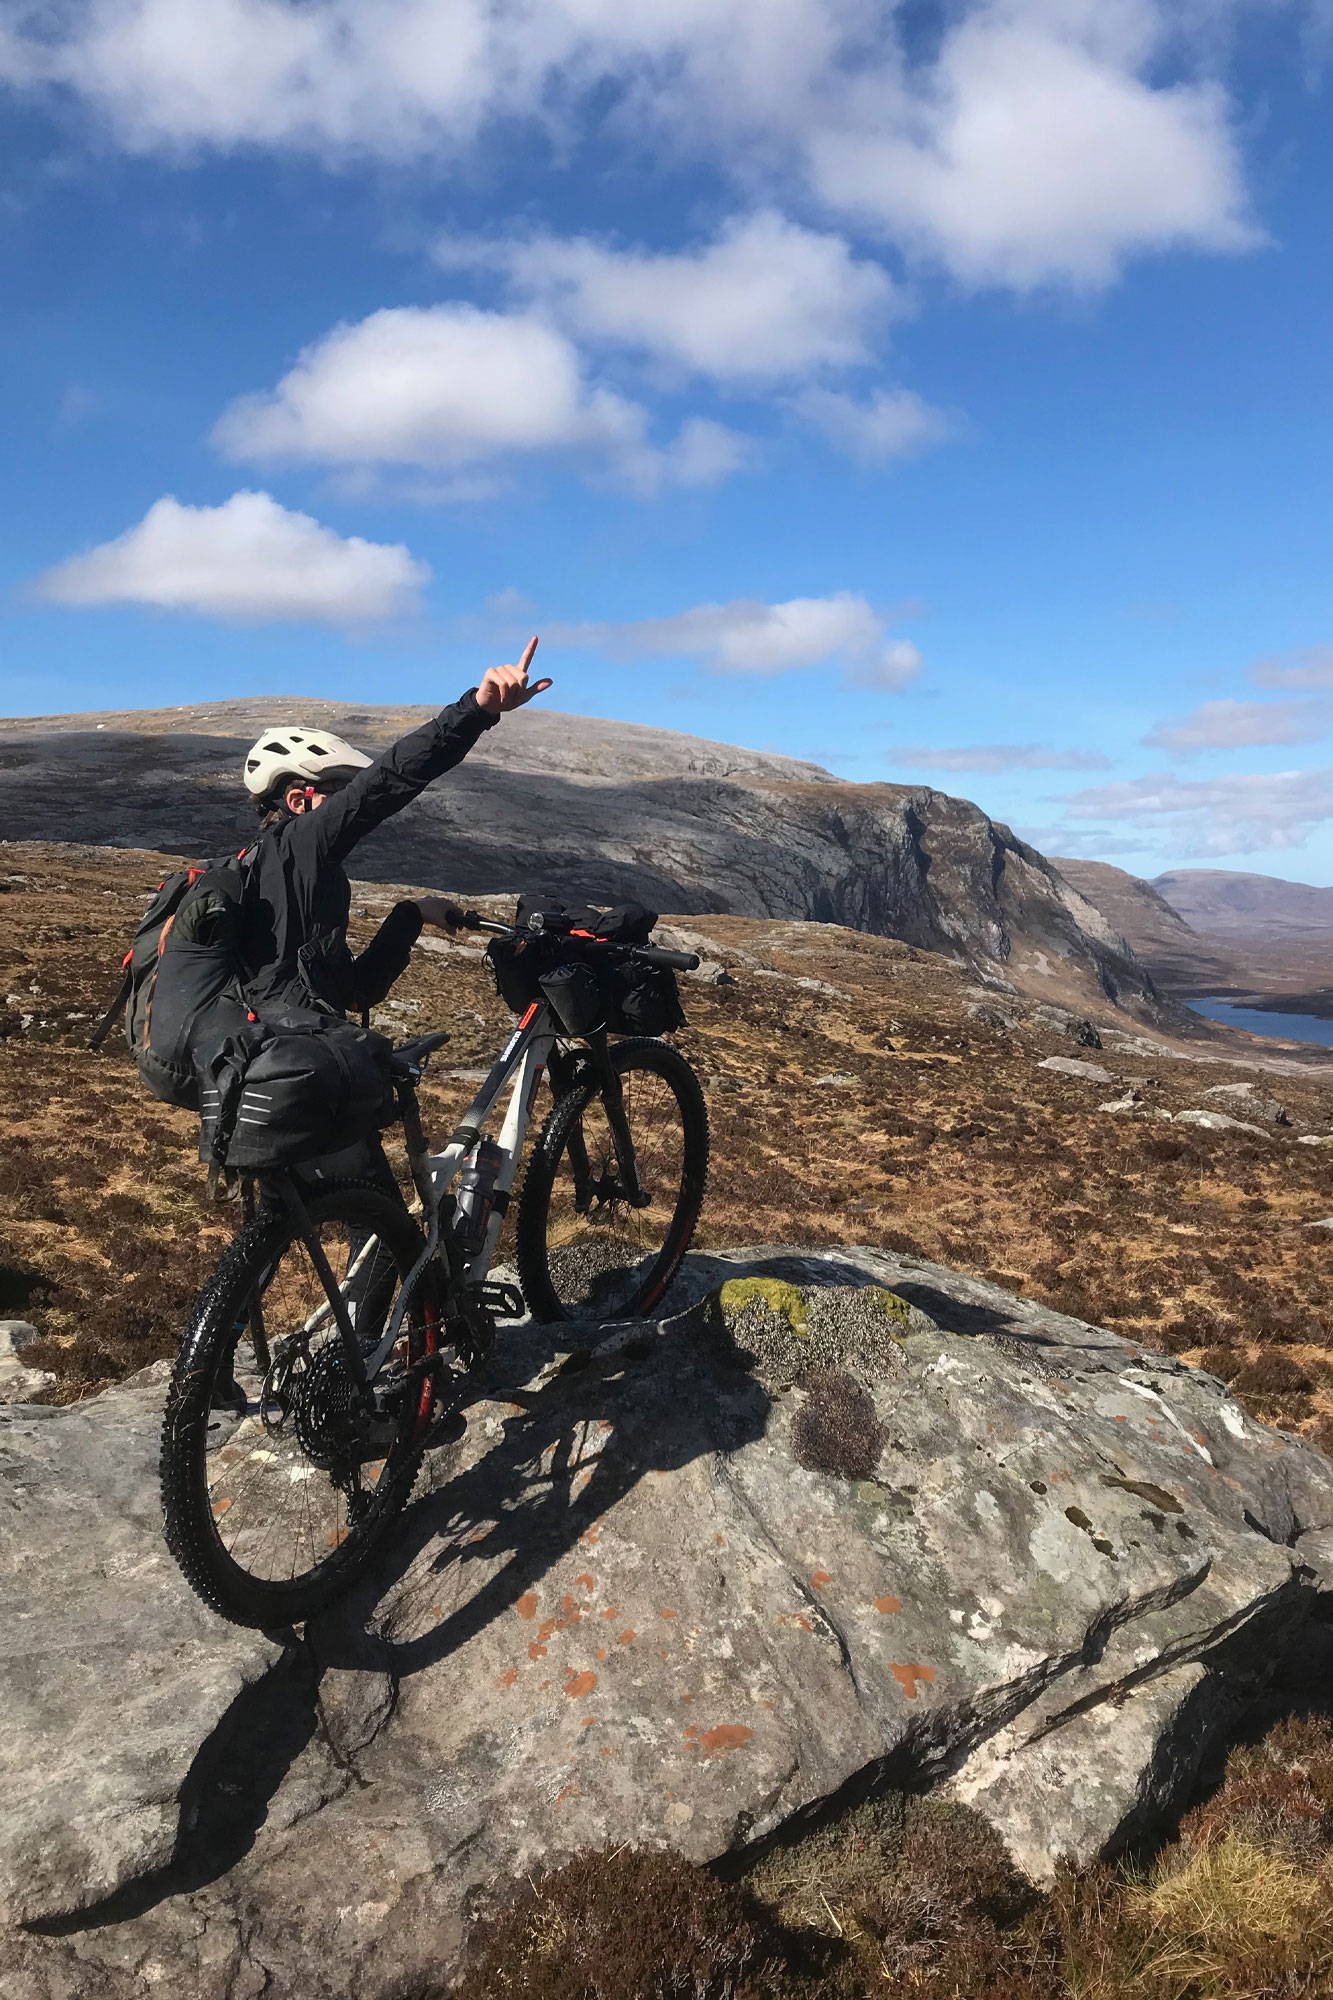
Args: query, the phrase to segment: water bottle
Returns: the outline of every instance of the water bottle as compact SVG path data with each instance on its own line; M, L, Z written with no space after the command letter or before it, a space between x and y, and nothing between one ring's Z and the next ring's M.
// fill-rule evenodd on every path
M455 1230L461 1250L468 1257L477 1255L483 1246L494 1203L496 1183L503 1159L501 1148L492 1140L483 1136L465 1157L455 1189Z

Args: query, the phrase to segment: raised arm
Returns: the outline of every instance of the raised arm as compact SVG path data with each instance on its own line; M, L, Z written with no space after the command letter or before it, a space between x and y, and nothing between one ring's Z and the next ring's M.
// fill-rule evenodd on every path
M411 801L424 787L459 763L485 730L553 684L548 678L529 686L528 671L537 642L532 639L518 664L489 669L477 690L470 690L429 722L399 739L384 755L290 829L288 840L308 844L321 859L342 860L365 836Z

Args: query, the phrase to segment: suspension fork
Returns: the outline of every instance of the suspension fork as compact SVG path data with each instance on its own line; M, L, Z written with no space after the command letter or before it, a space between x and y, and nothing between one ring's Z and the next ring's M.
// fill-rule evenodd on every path
M598 1082L615 1146L624 1193L632 1207L643 1207L648 1202L640 1183L637 1160L625 1110L622 1078L610 1058L609 1038L604 1028L587 1037L592 1059L592 1067ZM583 1166L586 1175L587 1163L585 1150ZM576 1178L579 1169L575 1161ZM578 1142L582 1146L581 1131Z

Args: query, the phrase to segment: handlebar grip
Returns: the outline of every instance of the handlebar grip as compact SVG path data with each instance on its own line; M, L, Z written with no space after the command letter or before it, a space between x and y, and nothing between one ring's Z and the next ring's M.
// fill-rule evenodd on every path
M673 951L662 947L648 946L638 948L634 955L650 964L681 971L691 971L697 969L701 961L697 953Z

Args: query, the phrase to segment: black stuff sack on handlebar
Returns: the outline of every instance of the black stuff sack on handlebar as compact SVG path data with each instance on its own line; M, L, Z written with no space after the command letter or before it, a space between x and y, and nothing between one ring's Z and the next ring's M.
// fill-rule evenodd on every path
M514 1012L521 1014L536 1001L547 999L566 1034L583 1037L603 1027L614 1035L660 1036L686 1024L673 971L594 950L598 943L634 947L648 944L657 914L635 903L607 910L583 905L566 905L544 898L521 896L516 913L517 937L493 939L487 949L499 995Z
M367 1138L395 1117L396 1101L390 1077L391 1041L336 1015L302 1011L248 1023L200 1063L201 1159L213 1167L254 1174L276 1171Z
M604 911L591 906L569 905L548 898L524 894L518 898L515 921L518 936L492 939L486 948L499 996L512 1011L519 1014L546 996L542 981L568 963L576 952L575 939L590 939L629 945L647 943L657 914L637 904ZM588 1033L593 1029L568 1027L569 1033Z

